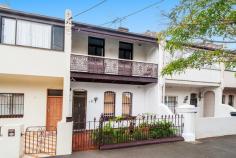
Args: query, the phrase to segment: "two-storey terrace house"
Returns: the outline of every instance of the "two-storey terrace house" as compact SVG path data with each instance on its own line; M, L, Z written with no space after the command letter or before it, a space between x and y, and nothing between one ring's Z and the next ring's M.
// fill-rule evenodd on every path
M132 116L145 113L158 113L158 97L161 98L158 86L158 53L159 49L156 38L142 34L132 33L125 29L113 29L73 22L73 28L72 25L71 11L66 13L66 20L39 15L26 13L4 8L0 8L0 14L1 22L0 67L1 80L0 85L0 110L1 124L12 123L23 123L25 127L32 126L39 126L56 127L58 122L72 116L73 122L80 122L84 123L94 119L94 117L99 118L101 114L109 116Z
M157 109L158 99L156 99L158 94L158 48L157 39L152 37L139 34L132 33L123 28L118 29L118 30L83 24L75 23L73 27L72 36L71 74L71 87L72 95L71 99L72 103L73 122L84 122L92 120L94 117L99 118L101 114L109 116L133 116L144 113L156 113Z
M13 124L24 124L25 127L32 126L45 126L49 129L57 126L57 122L66 118L68 111L69 100L70 70L70 52L67 51L68 49L66 38L68 31L65 31L65 27L64 20L38 15L31 14L4 8L0 8L0 125Z
M208 66L201 69L189 69L184 72L185 73L175 74L171 76L165 76L164 80L165 84L165 95L164 102L175 114L175 108L179 105L186 103L193 105L198 107L198 117L213 117L230 116L230 111L235 111L234 107L235 103L235 89L234 89L236 81L234 71L225 70L223 63L219 63ZM219 46L210 44L205 46L199 45L195 45L190 47L186 47L185 51L177 53L176 52L174 56L167 53L166 52L164 62L166 63L170 62L174 58L182 57L186 57L191 53L193 49L214 50Z

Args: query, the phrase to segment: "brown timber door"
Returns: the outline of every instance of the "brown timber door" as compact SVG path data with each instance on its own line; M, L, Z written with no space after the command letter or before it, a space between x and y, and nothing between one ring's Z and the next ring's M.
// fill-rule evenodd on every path
M86 127L86 108L87 96L87 92L85 91L74 91L73 98L73 120L75 124L74 125L74 129L85 129Z
M47 105L47 122L46 124L47 130L55 130L57 126L58 120L59 122L62 118L62 103L63 101L62 90L48 90Z

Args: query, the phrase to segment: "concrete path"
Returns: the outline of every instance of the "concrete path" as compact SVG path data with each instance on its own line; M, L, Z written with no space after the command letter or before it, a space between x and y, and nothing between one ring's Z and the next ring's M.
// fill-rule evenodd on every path
M149 145L137 147L121 149L102 151L92 151L80 152L76 152L69 156L58 156L58 158L236 158L236 136L225 136L223 137L202 139L197 142L193 143L180 142L163 144Z

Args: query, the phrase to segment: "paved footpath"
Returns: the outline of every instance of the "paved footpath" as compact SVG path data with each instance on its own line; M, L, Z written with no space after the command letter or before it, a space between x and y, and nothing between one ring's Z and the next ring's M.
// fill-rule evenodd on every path
M143 146L130 148L120 149L101 151L96 150L92 151L80 152L76 152L69 156L59 156L56 158L236 158L236 135L234 136L227 136L214 138L202 139L194 143L179 142L162 144L150 145Z

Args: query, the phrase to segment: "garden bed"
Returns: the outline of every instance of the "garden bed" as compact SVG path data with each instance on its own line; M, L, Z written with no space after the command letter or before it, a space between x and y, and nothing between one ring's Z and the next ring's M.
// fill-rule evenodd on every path
M104 145L100 146L100 150L104 150L117 149L121 148L134 147L144 145L156 144L167 143L172 142L183 141L184 139L184 138L180 136L175 136L177 137L159 138L161 139L148 140L144 140L132 142L127 143L111 144Z

